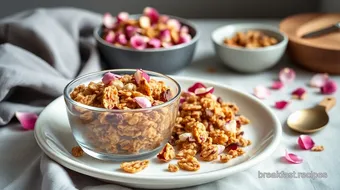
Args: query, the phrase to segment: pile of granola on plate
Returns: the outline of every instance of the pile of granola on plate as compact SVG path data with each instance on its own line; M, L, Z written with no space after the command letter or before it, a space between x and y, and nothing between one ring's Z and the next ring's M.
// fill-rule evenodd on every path
M238 114L239 109L235 104L226 102L212 94L215 89L206 87L200 83L196 83L181 95L181 103L170 143L166 144L162 151L157 155L158 159L166 163L174 159L178 159L177 165L169 164L167 169L171 172L176 172L180 169L188 171L196 171L200 169L200 161L211 161L218 160L223 163L225 163L232 159L244 154L245 152L242 148L251 144L251 141L243 137L242 125L248 124L249 120L243 116ZM125 171L124 167L128 162L124 162L120 167ZM178 149L175 151L174 145Z
M149 111L125 112L116 113L103 111L99 112L75 106L74 109L78 114L73 119L75 127L87 141L86 144L90 144L93 148L104 153L125 154L133 154L152 150L166 143L171 135L175 120L178 103L178 99L177 102L155 109ZM74 100L85 105L113 110L129 110L141 108L146 108L162 104L171 100L174 96L168 86L162 81L157 81L151 78L142 70L137 70L135 74L131 75L117 75L109 72L105 74L100 82L91 82L87 85L82 84L78 86L71 92L70 97Z

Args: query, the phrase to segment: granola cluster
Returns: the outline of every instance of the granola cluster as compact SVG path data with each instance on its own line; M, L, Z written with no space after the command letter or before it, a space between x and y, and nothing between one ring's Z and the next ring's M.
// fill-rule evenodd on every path
M178 106L178 102L155 109L146 111L130 111L120 113L107 111L94 111L82 108L78 106L73 107L71 118L74 125L82 136L82 139L86 139L86 143L99 152L119 154L132 154L152 150L163 145L167 142L171 134L173 128ZM87 85L80 85L73 90L70 95L72 99L78 102L92 107L105 108L109 110L133 110L133 109L150 107L164 103L170 100L173 96L170 90L163 81L158 81L151 79L142 70L138 70L134 75L124 75L120 76L109 73L105 74L101 82L91 82Z
M141 160L143 161L139 161L123 162L120 166L120 168L124 171L128 173L134 173L144 170L149 164L149 160Z
M250 30L246 32L237 32L236 35L231 38L225 38L223 42L224 42L225 45L236 47L251 48L256 48L265 47L277 44L278 42L278 40L273 37L271 37L267 35L260 31L252 30Z

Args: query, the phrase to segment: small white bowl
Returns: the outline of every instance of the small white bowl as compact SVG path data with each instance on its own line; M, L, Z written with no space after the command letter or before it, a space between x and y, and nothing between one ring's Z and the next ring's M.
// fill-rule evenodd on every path
M265 70L274 66L280 59L283 55L285 51L287 46L288 40L287 36L276 28L269 25L249 23L243 23L241 24L232 24L221 27L214 30L211 37L214 44L215 51L217 55L222 61L224 64L233 69L240 72L249 73L259 72ZM223 43L224 38L230 38L234 36L237 32L244 32L249 30L256 30L260 31L269 36L277 39L278 43L274 45L270 46L250 49L248 48L241 48L228 46Z

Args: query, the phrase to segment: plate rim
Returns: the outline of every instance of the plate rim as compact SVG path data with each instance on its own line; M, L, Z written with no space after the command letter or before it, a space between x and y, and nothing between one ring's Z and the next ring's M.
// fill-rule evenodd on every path
M229 175L249 169L262 162L267 158L274 153L274 151L278 148L282 135L282 127L280 122L278 118L270 108L259 100L251 95L241 91L233 88L230 86L205 79L200 79L192 77L178 76L169 76L176 80L183 81L209 83L215 86L229 90L246 97L254 101L265 109L273 119L275 123L273 130L273 137L272 141L268 145L268 147L255 157L247 161L228 168L221 169L203 173L192 173L192 175L166 176L151 176L133 175L126 173L121 172L104 171L100 169L85 165L84 163L73 160L63 155L54 153L53 149L46 144L42 144L43 139L38 132L41 120L39 116L34 131L34 136L38 145L49 157L63 166L72 170L88 176L94 177L111 181L124 182L129 183L134 182L130 180L138 180L139 183L146 179L155 182L164 182L168 183L188 180L194 177L201 178L212 178L219 179ZM42 113L49 107L53 105L57 101L61 101L58 99L63 99L63 94L46 106Z

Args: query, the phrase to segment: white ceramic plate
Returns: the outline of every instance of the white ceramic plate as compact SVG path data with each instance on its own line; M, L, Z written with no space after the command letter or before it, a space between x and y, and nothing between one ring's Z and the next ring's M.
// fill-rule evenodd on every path
M185 187L202 184L217 180L238 172L243 171L255 165L269 157L278 146L282 132L280 123L272 111L255 98L251 96L222 85L207 81L182 77L174 77L180 84L183 89L186 89L194 83L198 81L202 82L208 86L215 87L215 94L221 97L226 101L234 102L240 107L240 112L251 120L251 124L244 127L245 134L244 136L252 141L252 145L246 148L246 154L227 163L211 162L201 162L201 169L196 172L179 171L175 173L171 173L166 171L168 164L163 164L157 161L156 157L150 159L150 165L144 170L135 174L130 174L122 172L119 168L120 162L104 161L99 160L86 155L77 159L70 154L71 148L77 145L73 137L68 121L65 104L62 96L58 98L45 108L39 117L35 127L35 137L42 150L51 158L62 165L77 172L103 180L133 187L153 189L160 189ZM175 159L170 163L176 163Z

